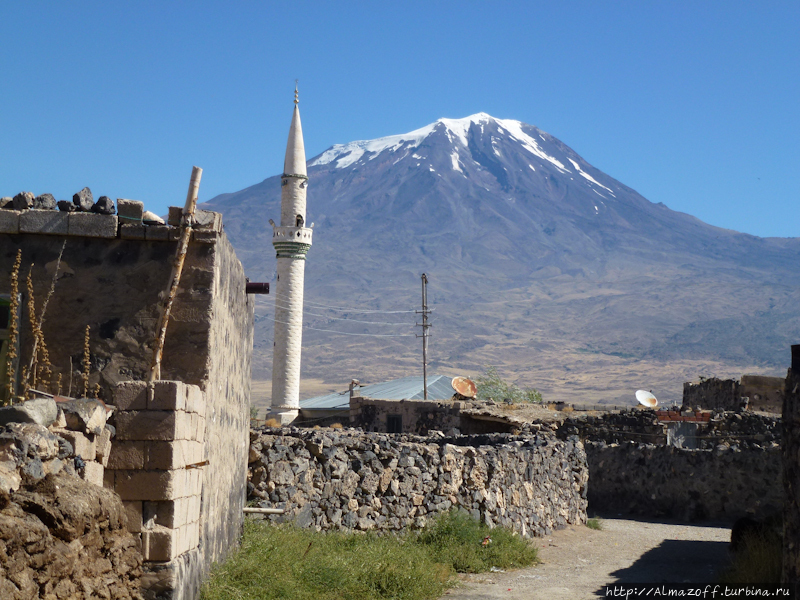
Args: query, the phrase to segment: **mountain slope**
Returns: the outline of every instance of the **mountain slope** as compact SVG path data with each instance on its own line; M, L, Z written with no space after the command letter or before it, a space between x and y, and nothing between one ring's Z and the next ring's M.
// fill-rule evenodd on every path
M788 345L800 337L800 322L793 311L797 298L799 240L763 239L715 227L652 202L595 168L557 139L533 126L480 113L464 119L444 119L407 134L334 146L309 161L308 221L315 223L314 243L307 261L303 375L344 383L354 376L368 382L419 370L418 341L413 337L374 337L354 334L414 335L414 313L361 313L332 310L330 306L364 310L412 310L419 305L419 273L429 273L429 296L436 304L431 357L439 371L475 373L485 364L497 364L509 378L542 388L548 398L617 401L635 387L661 385L663 398L678 398L683 380L701 374L739 374L746 369L777 373L787 361ZM268 219L279 214L280 182L277 176L235 193L215 197L206 206L223 213L226 229L252 280L272 280L275 262ZM269 377L271 342L271 298L262 300L258 323L256 377ZM406 326L376 325L405 319Z

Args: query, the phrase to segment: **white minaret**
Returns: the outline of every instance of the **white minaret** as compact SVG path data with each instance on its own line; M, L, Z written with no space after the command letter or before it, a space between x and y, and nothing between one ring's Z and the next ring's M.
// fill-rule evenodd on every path
M298 95L296 87L294 101L295 105L288 139L283 173L281 177L281 210L280 225L273 225L273 245L276 251L277 263L277 281L275 287L275 311L271 416L280 419L282 424L289 423L297 417L299 409L299 392L301 356L305 257L312 243L312 230L306 227L306 196L308 180L303 139L298 104Z

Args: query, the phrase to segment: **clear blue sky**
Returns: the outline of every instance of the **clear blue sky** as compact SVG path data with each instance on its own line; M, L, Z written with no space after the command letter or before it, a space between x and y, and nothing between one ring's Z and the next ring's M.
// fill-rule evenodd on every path
M192 164L204 167L200 200L244 188L281 172L296 77L300 80L301 110L308 158L334 144L411 131L442 117L460 118L481 111L534 124L564 141L589 162L649 198L719 226L763 236L800 236L800 2L740 1L491 2L303 2L28 2L0 0L0 196L27 190L67 198L87 184L97 195L142 199L148 208L163 215L167 205L183 203Z

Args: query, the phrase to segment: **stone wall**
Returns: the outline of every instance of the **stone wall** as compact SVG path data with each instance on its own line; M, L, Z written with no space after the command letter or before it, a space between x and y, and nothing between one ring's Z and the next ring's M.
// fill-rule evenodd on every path
M716 409L728 411L740 410L746 406L739 389L739 381L732 379L723 380L715 378L704 379L699 382L684 382L683 406L691 408L699 407L703 409Z
M782 508L781 450L778 444L735 449L722 444L713 450L692 450L627 442L619 444L607 444L603 442L585 442L590 475L588 498L590 511L595 511L654 516L668 516L689 520L717 519L733 521L743 516L761 518L779 513Z
M740 394L744 397L749 397L748 407L752 410L761 410L780 414L782 410L782 406L785 383L785 378L754 375L742 375L740 383Z
M397 531L410 527L423 527L431 516L460 506L488 524L508 526L527 536L548 534L554 529L586 521L585 493L588 475L583 447L576 439L560 441L547 429L524 437L501 434L449 438L367 433L356 430L315 430L262 428L251 432L248 496L266 506L286 509L286 515L270 517L276 521L293 521L300 526L322 530L338 528Z

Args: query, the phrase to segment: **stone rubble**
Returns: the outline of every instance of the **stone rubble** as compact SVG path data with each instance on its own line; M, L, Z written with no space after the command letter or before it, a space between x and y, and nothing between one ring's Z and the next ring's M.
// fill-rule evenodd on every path
M103 472L110 453L112 431L106 424L108 409L99 400L81 399L57 402L51 398L39 398L0 409L0 488L0 597L9 599L48 598L105 598L138 599L142 569L141 541L128 531L125 507L117 494L103 488Z

